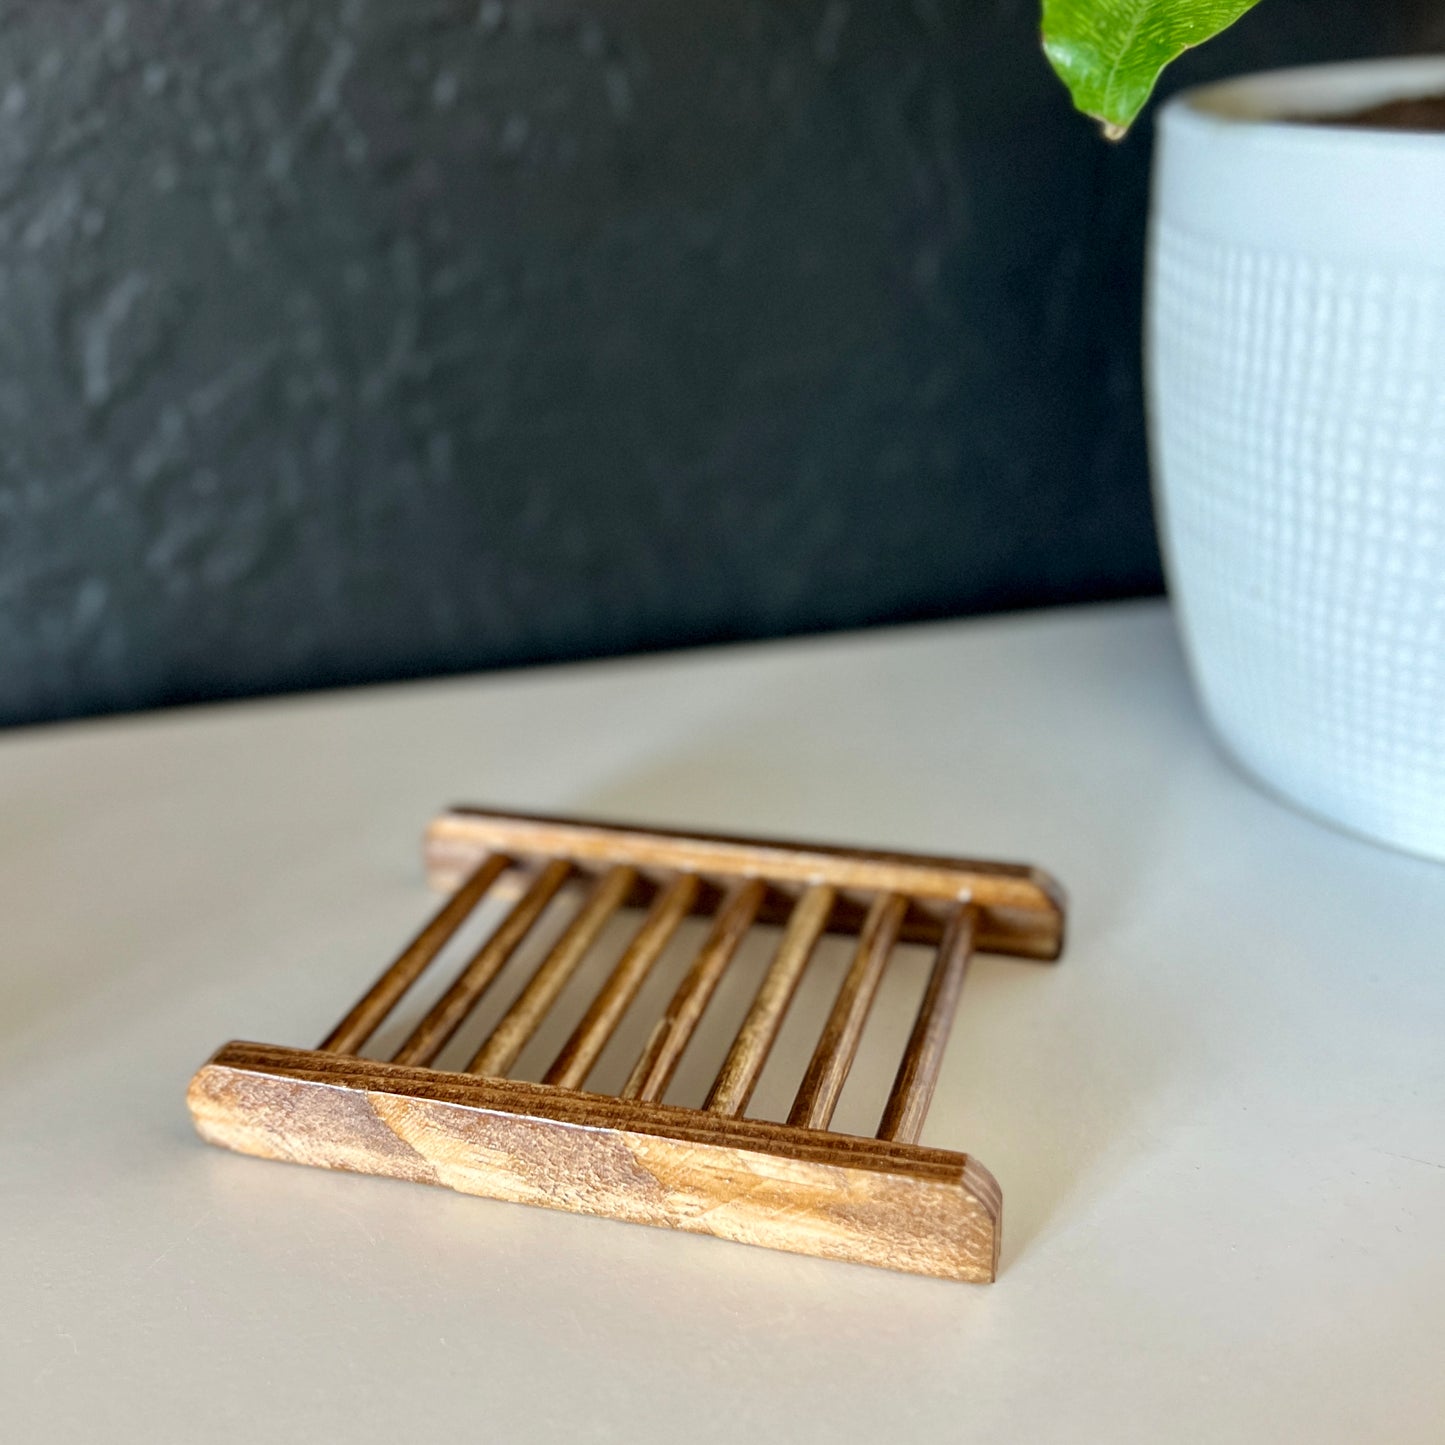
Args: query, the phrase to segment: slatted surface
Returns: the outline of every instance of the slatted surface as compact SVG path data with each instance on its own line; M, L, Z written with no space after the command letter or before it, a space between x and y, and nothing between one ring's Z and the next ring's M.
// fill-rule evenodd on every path
M292 1065L262 1069L284 1096L257 1090L254 1046L228 1046L198 1077L191 1101L206 1137L249 1152L417 1178L389 1150L319 1125L308 1111L335 1106L311 1087L318 1056L357 1061L339 1074L419 1159L443 1159L454 1176L431 1179L473 1192L559 1205L960 1278L989 1278L997 1255L998 1193L987 1173L958 1154L945 1216L954 1207L969 1248L921 1244L943 1214L909 1228L906 1206L867 1226L876 1238L902 1238L887 1258L874 1258L856 1212L840 1214L828 1190L893 1199L879 1178L905 1159L898 1199L941 1186L929 1169L937 1151L916 1150L971 958L978 945L1035 958L1056 957L1062 942L1062 896L1047 876L1020 866L687 834L457 809L433 825L427 847L433 879L451 890L446 902L313 1052L279 1051ZM588 1085L605 1050L689 918L704 918L706 930L596 1131L646 1163L638 1198L660 1191L650 1211L628 1197L595 1190L596 1151L576 1158L575 1139L539 1100L588 1106ZM904 939L933 946L936 958L875 1134L902 1153L860 1156L829 1129L881 983ZM722 1120L742 1120L801 983L830 933L850 939L851 959L839 977L786 1122L754 1137L756 1158L723 1129ZM661 1102L726 973L756 929L775 933L772 956L700 1107L678 1110ZM521 1094L501 1087L609 931L625 924L629 935L538 1083ZM478 1164L441 1139L454 1120L416 1092L417 1077L496 1081L461 1095L471 1128L495 1130L500 1112L519 1129L504 1163L479 1145ZM433 1067L512 962L525 963L526 978L459 1069ZM777 1208L799 1216L795 1239L755 1217L760 1204L731 1192L737 1172L758 1168L783 1191ZM432 1001L382 1060L360 1056L428 980ZM497 916L459 965L440 960L483 905ZM574 900L567 926L526 955L552 905L565 896ZM694 1219L685 1203L699 1192L707 1208ZM814 1139L841 1152L816 1156Z

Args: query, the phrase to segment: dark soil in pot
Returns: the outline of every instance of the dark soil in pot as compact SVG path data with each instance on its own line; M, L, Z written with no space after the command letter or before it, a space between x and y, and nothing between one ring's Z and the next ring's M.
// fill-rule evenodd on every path
M1423 132L1445 132L1445 94L1394 100L1349 113L1297 118L1303 123L1384 130Z

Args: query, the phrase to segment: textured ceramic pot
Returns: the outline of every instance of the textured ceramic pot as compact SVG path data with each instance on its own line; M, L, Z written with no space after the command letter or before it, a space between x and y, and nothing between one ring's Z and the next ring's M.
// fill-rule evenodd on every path
M1253 76L1188 92L1162 107L1152 212L1147 353L1155 489L1169 580L1197 689L1221 740L1249 772L1312 813L1380 841L1445 861L1445 136L1290 123L1284 118L1348 112L1392 99L1445 92L1445 57L1324 67Z

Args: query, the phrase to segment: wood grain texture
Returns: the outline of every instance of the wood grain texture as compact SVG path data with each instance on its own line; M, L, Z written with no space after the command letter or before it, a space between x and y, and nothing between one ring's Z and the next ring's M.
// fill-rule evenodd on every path
M969 905L959 909L940 947L878 1129L878 1138L908 1143L917 1143L941 1070L946 1047L973 954L974 912Z
M703 1107L709 1112L734 1117L744 1114L809 960L828 923L836 901L835 889L820 883L809 888L799 900L775 956L733 1042Z
M707 939L652 1032L620 1095L650 1101L662 1098L687 1045L723 975L755 919L767 890L764 882L749 878L736 886L716 916Z
M897 938L908 901L898 895L884 892L877 896L861 933L853 961L841 985L789 1114L791 1126L827 1130L855 1057L872 1004Z
M444 994L439 998L392 1057L394 1063L424 1065L434 1060L502 969L572 873L572 865L565 860L551 860L535 875L524 893L485 942L473 955Z
M477 905L511 864L507 856L494 854L483 858L443 905L319 1047L324 1051L351 1054L363 1046L396 1004L451 939Z
M997 1272L1000 1203L997 1186L986 1170L964 1155L551 1088L243 1042L225 1046L194 1077L187 1099L197 1130L210 1143L260 1157L402 1178L492 1198L675 1228L784 1250L958 1280L991 1281Z
M467 1066L467 1073L504 1076L526 1046L604 928L631 894L636 880L635 869L621 864L603 874L573 920L539 965L531 979Z
M642 871L689 871L714 884L742 877L765 877L777 894L798 893L815 883L828 882L841 894L834 922L852 932L876 892L896 892L912 903L900 935L903 940L938 943L957 903L972 902L978 907L977 949L1049 960L1057 958L1063 945L1064 895L1060 885L1043 871L1028 866L918 854L873 851L812 843L721 836L587 821L496 813L476 808L454 808L433 821L425 840L428 871L435 886L450 887L488 851L531 857L566 856L584 870L630 861ZM777 922L788 913L784 897L771 898L760 913L760 921Z
M646 977L695 902L700 881L692 874L679 874L658 895L643 924L545 1076L544 1083L570 1089L580 1089Z

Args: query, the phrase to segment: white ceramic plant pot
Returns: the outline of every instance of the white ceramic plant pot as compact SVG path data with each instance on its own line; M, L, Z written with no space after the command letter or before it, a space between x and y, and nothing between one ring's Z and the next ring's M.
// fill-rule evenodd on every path
M1253 76L1188 92L1162 107L1151 226L1147 359L1155 489L1168 575L1196 685L1219 737L1248 771L1306 810L1373 839L1445 861L1445 136L1287 123L1281 117L1348 112L1392 99L1445 92L1444 57L1323 67Z

